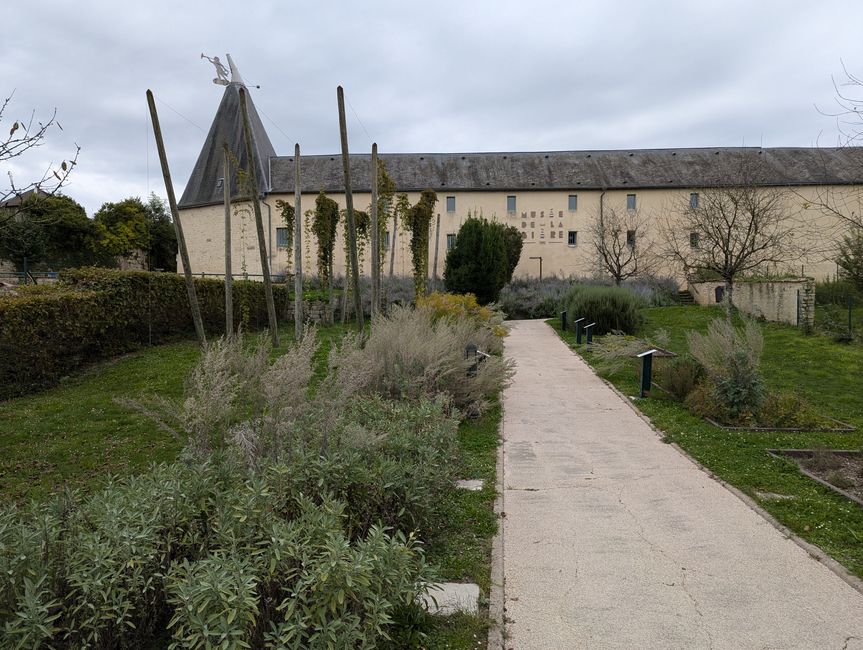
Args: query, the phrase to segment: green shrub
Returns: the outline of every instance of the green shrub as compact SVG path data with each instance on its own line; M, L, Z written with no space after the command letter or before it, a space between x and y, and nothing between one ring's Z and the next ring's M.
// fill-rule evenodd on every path
M693 332L686 333L690 353L704 368L707 376L703 383L713 394L714 416L724 423L736 424L753 420L760 411L765 395L763 383L758 371L763 347L763 337L757 324L749 320L743 329L738 329L725 319L716 319L709 324L707 333Z
M694 359L688 356L680 356L669 359L657 359L654 369L655 380L658 385L679 400L685 400L695 388L704 375L703 367Z
M582 317L586 319L585 325L595 321L594 335L599 335L614 332L633 333L645 322L640 310L645 305L635 294L623 288L574 284L567 292L564 302L570 322Z
M846 279L839 279L837 280L829 280L816 283L815 290L815 299L817 305L832 305L847 306L847 302L849 297L856 303L860 300L860 294L852 282Z
M183 276L174 274L86 268L62 271L58 285L20 291L18 295L0 297L0 400L55 385L61 378L82 365L132 350L144 345L195 335ZM265 328L268 322L262 282L240 280L234 283L235 322L247 330ZM196 288L205 328L211 333L224 331L224 283L213 279L195 279ZM287 286L273 285L277 308L283 314L288 298Z

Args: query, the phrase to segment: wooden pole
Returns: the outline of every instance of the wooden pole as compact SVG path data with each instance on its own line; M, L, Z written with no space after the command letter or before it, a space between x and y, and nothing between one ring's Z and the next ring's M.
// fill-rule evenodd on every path
M441 218L439 212L436 217L435 241L434 256L433 274L432 287L432 291L437 291L438 289L437 285L438 281L438 261L439 245L440 223Z
M234 331L233 325L232 266L232 243L231 220L231 195L230 151L227 143L224 143L223 184L225 237L225 311L226 337L232 338Z
M197 337L202 347L206 348L207 343L190 264L189 257L178 209L165 150L159 121L152 91L148 89L146 94L165 186L184 272L186 286Z
M273 296L269 262L267 254L262 215L259 198L259 185L255 160L253 155L251 130L248 112L245 88L240 87L239 93L244 133L245 144L253 195L252 200L255 217L260 257L272 344L275 348L279 346L279 335Z
M392 235L390 239L390 253L389 276L392 279L394 272L394 265L395 251L396 237L398 225L398 214L397 203L393 210L393 228Z
M380 272L381 268L380 251L380 239L378 205L378 155L377 144L373 142L371 158L371 216L372 240L371 245L372 251L371 255L372 259L371 276L372 283L371 294L371 314L374 318L380 310Z
M302 219L301 202L301 179L300 156L300 146L297 142L295 146L295 190L294 221L294 249L295 271L294 285L295 295L294 313L295 327L295 338L299 343L303 334L303 290L302 247L302 232L301 223Z
M364 332L364 319L363 315L359 274L355 222L350 174L350 168L343 88L338 85L337 94L342 156L345 181L345 194L349 251L350 269L352 275L355 312L356 310L357 325L360 332Z

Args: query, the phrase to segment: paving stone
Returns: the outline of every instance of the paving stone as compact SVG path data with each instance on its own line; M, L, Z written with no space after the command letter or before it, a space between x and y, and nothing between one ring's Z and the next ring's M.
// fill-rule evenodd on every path
M479 585L471 583L452 583L447 582L431 584L428 595L423 596L421 600L423 606L429 613L439 615L449 615L461 612L475 615L478 611Z
M458 480L456 483L457 488L463 489L471 491L479 491L483 489L484 485L484 481L480 479L469 479L467 480Z
M795 496L791 495L786 495L768 492L755 491L756 497L762 500L771 500L775 501L788 500L792 500L796 498Z

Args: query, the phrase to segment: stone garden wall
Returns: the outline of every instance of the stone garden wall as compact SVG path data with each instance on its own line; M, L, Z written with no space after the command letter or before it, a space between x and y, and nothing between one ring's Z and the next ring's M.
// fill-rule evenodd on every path
M755 281L749 280L735 283L733 299L735 307L748 314L771 321L811 327L814 323L815 297L815 282L813 278L795 278L784 280ZM707 282L689 282L689 291L699 305L713 305L721 302L724 291L724 282L709 281Z

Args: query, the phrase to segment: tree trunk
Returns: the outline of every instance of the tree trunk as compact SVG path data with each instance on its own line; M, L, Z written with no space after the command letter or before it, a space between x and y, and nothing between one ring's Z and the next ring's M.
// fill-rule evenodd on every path
M726 316L729 322L732 320L734 307L733 304L733 281L730 279L725 279L725 293L724 297L726 313Z

